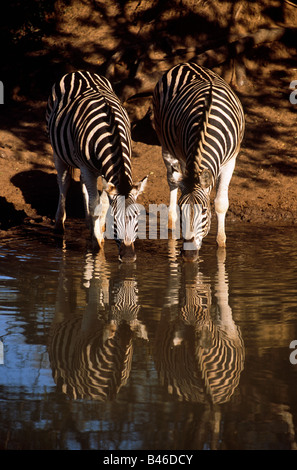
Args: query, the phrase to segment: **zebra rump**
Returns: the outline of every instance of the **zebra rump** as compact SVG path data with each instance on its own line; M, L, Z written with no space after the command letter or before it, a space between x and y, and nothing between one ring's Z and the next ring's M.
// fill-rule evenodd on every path
M65 203L70 181L71 168L79 168L85 205L86 217L91 230L93 245L95 249L102 248L104 240L104 230L106 215L109 208L113 208L115 227L119 224L122 228L120 242L123 246L120 251L122 261L132 261L136 258L134 244L137 234L137 210L130 210L135 206L137 197L144 189L147 178L134 185L132 180L131 159L132 151L130 122L127 112L114 92L110 83L105 77L85 71L78 71L64 75L61 80L54 85L47 106L46 119L49 136L53 151L60 193L59 202L56 214L55 229L63 233L66 216ZM115 203L120 197L126 201L124 207L129 210L130 217L126 217L125 212L116 209L122 205ZM97 187L97 180L100 175L103 181L103 188L100 198Z
M167 178L170 190L169 223L173 229L177 220L177 192L180 188L181 194L178 204L182 213L188 213L186 228L183 232L185 258L196 259L204 237L208 234L211 220L210 195L213 186L218 182L215 200L215 208L218 222L217 239L218 246L225 246L225 215L228 208L228 188L233 172L236 159L244 133L244 115L240 101L227 83L217 74L192 62L176 65L166 72L156 85L153 97L154 119L155 129L162 147L162 154L167 170Z

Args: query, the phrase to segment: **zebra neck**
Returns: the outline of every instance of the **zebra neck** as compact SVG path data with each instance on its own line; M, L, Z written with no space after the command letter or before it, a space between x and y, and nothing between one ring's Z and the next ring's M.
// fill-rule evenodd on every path
M198 184L193 187L185 187L185 188L179 200L179 204L181 208L184 204L202 204L206 206L208 206L210 202L209 189L205 190Z
M182 185L184 189L181 193L190 193L194 195L194 196L198 196L201 200L206 202L208 198L208 196L212 189L213 185L210 185L208 188L204 189L201 185L200 180L198 175L194 176L192 172L187 172L187 174L183 181Z
M112 183L115 187L118 195L125 196L125 198L127 198L132 188L132 178L130 172L128 172L124 170L123 170L116 173L110 178L108 182Z
M192 191L192 193L195 199L198 199L200 202L205 204L206 206L209 202L209 188L205 190L206 189L201 188L200 184L196 185L195 185Z

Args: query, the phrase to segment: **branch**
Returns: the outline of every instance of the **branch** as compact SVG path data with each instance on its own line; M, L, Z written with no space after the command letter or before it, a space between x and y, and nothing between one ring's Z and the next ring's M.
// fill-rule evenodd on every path
M261 44L272 42L280 40L288 29L283 27L276 28L262 28L250 35L236 39L236 40L202 52L196 47L181 49L173 51L170 55L164 55L163 51L157 50L152 45L149 47L140 45L131 47L128 52L127 50L118 51L114 54L106 65L106 75L113 83L118 94L124 102L131 100L140 95L151 95L156 83L166 70L175 65L181 62L194 61L199 65L211 68L221 65L231 59L238 59L242 83L244 82L244 74L242 70L242 56L249 50Z

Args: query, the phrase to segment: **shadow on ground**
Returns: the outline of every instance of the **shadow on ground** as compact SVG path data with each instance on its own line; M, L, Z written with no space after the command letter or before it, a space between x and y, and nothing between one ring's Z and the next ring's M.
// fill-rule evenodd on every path
M31 170L18 173L11 179L12 183L21 190L26 203L30 205L35 210L38 215L54 219L58 201L58 188L55 174L49 174L43 171L37 170ZM69 217L80 218L84 217L84 209L80 183L73 180L72 179L70 188L68 193L66 202L67 214Z

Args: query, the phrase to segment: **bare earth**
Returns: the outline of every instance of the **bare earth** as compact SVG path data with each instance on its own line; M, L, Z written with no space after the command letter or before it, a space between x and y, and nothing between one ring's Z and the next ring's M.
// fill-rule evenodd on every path
M61 2L56 9L56 34L45 34L38 48L25 53L19 66L19 84L5 85L5 104L0 106L0 222L1 236L6 239L13 236L25 227L33 226L42 228L52 226L58 195L55 172L45 128L44 117L47 98L52 82L68 71L83 68L100 71L108 50L109 56L120 44L128 47L123 38L129 28L130 33L137 34L149 45L153 44L150 28L161 35L162 27L156 28L156 20L144 21L145 17L140 15L158 2L127 2L125 12L119 12L112 2L94 2L98 7L93 11L88 3L74 1L66 6ZM277 226L294 225L297 220L297 191L296 187L297 169L297 104L290 103L290 83L297 78L296 45L282 39L256 46L244 55L245 79L238 82L232 80L232 60L215 68L231 83L243 103L246 115L246 133L229 191L230 201L227 224L244 222ZM131 115L133 144L133 173L135 181L148 174L149 181L146 191L139 202L147 208L153 203L169 203L169 194L161 152L148 114L150 99L149 95L137 100L124 100ZM295 27L297 23L297 8L287 2L282 12L281 21L272 14L263 13L264 9L247 11L247 2L238 2L238 11L233 12L236 20L229 29L229 37L242 37L263 27ZM167 28L171 17L181 19L180 5L189 7L189 16L199 13L200 22L206 17L209 23L216 18L221 27L227 19L209 6L209 2L183 1L174 11L168 9L160 14L158 21L166 21ZM206 32L179 35L178 24L171 34L170 46L174 53L179 47L201 46ZM77 173L69 197L68 218L82 218L82 202ZM154 37L155 57L165 58L164 50L158 49L158 37ZM212 2L222 4L221 8L230 13L230 2ZM208 40L216 36L215 26L209 35ZM162 66L165 71L171 64L163 61ZM112 23L117 17L117 30ZM10 68L9 63L6 68L7 76ZM281 2L269 2L278 6ZM6 95L8 88L12 97Z

